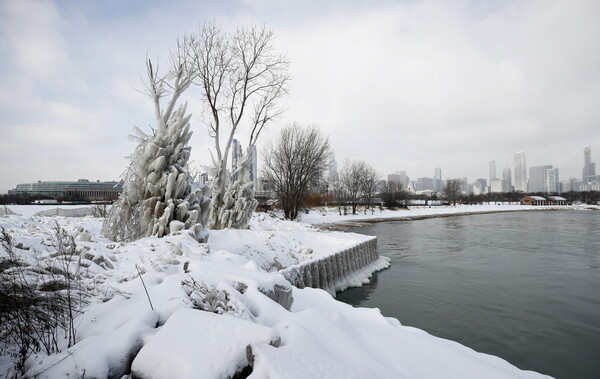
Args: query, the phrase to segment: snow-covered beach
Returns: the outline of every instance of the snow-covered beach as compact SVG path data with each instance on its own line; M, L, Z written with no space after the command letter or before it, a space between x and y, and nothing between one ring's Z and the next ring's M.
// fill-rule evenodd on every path
M518 204L511 204L500 203L496 204L459 205L453 206L413 206L409 208L396 210L381 209L367 210L366 214L362 211L355 215L349 214L344 215L343 207L340 214L339 208L324 208L310 209L309 213L301 215L301 221L313 225L321 225L326 226L330 224L342 225L349 224L349 225L362 222L379 222L399 220L416 220L426 218L439 217L506 212L534 211L545 210L572 210L595 209L600 210L600 206L586 205L573 206L569 205L561 206L526 206Z
M470 206L419 208L395 211L381 211L353 216L339 216L337 209L315 209L302 216L302 223L282 220L264 213L255 213L248 230L211 231L208 244L200 244L185 231L175 232L165 238L147 237L131 243L114 243L100 236L102 219L91 217L46 217L33 215L45 206L9 206L16 215L0 216L0 223L12 236L19 256L32 265L53 255L52 235L55 222L74 236L81 259L80 275L90 301L77 320L77 343L53 355L37 354L27 361L27 375L42 377L120 377L127 375L144 378L226 378L242 372L253 378L363 377L402 378L477 377L496 378L543 377L537 373L520 370L502 359L475 351L457 343L432 336L421 330L402 325L400 320L385 317L376 309L360 309L338 302L328 292L318 289L292 287L279 270L304 262L318 260L372 238L356 234L320 230L312 225L364 221L403 219L505 211L526 211L549 208L512 205L476 205ZM267 295L277 290L290 292L293 299L288 310ZM5 349L0 360L0 375L11 369L10 350ZM365 281L379 265L355 278L355 286ZM577 207L551 207L555 209L582 209Z

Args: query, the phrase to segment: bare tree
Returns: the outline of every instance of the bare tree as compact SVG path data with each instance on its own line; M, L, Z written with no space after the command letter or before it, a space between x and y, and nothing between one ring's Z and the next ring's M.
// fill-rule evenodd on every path
M380 195L385 206L391 208L395 207L400 204L398 202L404 198L403 188L401 183L396 181L386 181L380 194Z
M362 179L366 164L364 161L357 160L353 161L346 160L340 174L340 181L342 186L345 190L347 196L347 200L352 204L352 214L356 214L356 209L362 194L361 192L362 188Z
M373 213L373 208L371 202L376 192L379 179L381 178L381 174L378 172L371 166L365 163L363 166L363 169L361 177L361 191L365 201L365 207L364 212L366 215L367 208L370 207Z
M456 205L456 201L460 198L461 194L461 179L451 179L446 182L446 185L444 189L444 194L446 197L449 203Z
M236 189L231 191L226 202L227 168L228 157L234 136L244 124L248 124L248 147L254 146L265 126L283 112L276 102L288 91L287 85L289 80L288 63L286 57L276 54L273 42L274 36L272 31L262 27L240 28L231 36L225 33L213 22L204 25L194 44L194 65L198 75L197 82L201 88L208 120L209 135L214 139L214 153L215 177L212 183L209 228L220 229L228 226L228 220L249 218L238 213L252 213L256 204L253 200L253 192L248 190L244 183L235 184ZM248 167L248 160L243 160L240 171L246 171ZM243 180L247 180L243 174L238 176Z
M262 172L264 176L272 185L282 205L285 217L292 220L296 218L309 191L309 185L323 179L323 175L327 168L328 159L331 153L328 138L323 135L317 126L304 127L295 124L284 127L274 143L269 143L263 151L264 165Z

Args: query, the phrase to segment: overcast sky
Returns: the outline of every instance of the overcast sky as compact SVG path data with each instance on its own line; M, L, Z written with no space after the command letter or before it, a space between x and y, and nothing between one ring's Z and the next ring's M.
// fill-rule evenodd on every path
M468 177L470 181L488 177L488 161L496 159L499 176L506 165L513 169L513 153L525 150L528 166L550 164L560 169L561 180L581 176L584 147L591 145L593 161L600 162L600 1L475 1L281 1L277 0L175 1L67 1L0 0L0 194L18 184L40 180L117 180L127 166L126 157L135 147L127 138L134 125L147 129L153 122L152 104L140 90L146 54L164 62L178 35L197 31L201 22L214 19L226 28L263 23L275 32L277 49L289 58L293 78L284 116L271 126L258 145L268 140L279 126L294 122L319 125L331 140L340 168L346 158L365 160L385 175L405 169L411 178L433 177L434 167L442 167L443 178ZM209 163L209 140L202 117L199 99L191 93L188 108L193 114L192 158L196 165Z

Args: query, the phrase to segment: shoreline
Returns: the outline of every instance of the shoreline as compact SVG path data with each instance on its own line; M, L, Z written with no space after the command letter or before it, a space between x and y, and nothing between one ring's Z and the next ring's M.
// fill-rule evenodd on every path
M348 220L339 219L323 222L308 222L320 229L331 231L343 231L349 228L364 225L375 224L384 222L415 221L436 218L454 217L500 213L517 212L544 211L576 211L586 210L595 211L600 210L600 208L596 207L566 206L539 206L535 207L529 206L521 206L528 208L494 209L458 209L448 212L434 212L438 210L448 210L448 208L438 209L430 213L418 214L395 215L388 217L369 217L370 215L354 215L338 216L342 218L349 216L355 217ZM424 208L411 208L407 210L396 210L392 211L388 210L387 212L405 212L418 211ZM425 208L428 209L434 210L434 208ZM302 219L301 222L307 222ZM503 205L495 205L500 207Z
M318 289L293 287L281 273L271 270L279 265L291 265L314 258L325 257L322 272L327 272L327 286L338 278L341 284L363 284L373 268L381 268L387 261L382 259L356 277L346 275L368 256L352 249L367 237L363 234L330 232L310 226L327 221L330 227L337 222L381 222L402 216L402 220L510 210L521 207L513 206L467 206L389 211L379 210L373 215L340 217L324 208L304 215L302 222L283 220L268 214L258 214L253 218L250 231L229 229L211 232L209 243L200 245L189 233L176 232L162 238L146 237L128 243L114 243L101 236L102 219L96 217L32 216L36 207L18 209L24 216L1 216L0 223L13 237L20 256L30 267L40 263L37 257L54 260L55 247L45 242L51 239L57 224L72 236L85 265L80 278L83 288L89 288L90 303L82 307L77 323L78 342L61 352L31 357L27 376L67 377L83 375L97 377L150 374L153 378L170 377L153 371L155 361L180 376L195 377L198 372L208 372L220 377L223 372L236 372L237 367L251 367L258 375L274 369L272 376L288 377L290 372L310 373L294 377L394 377L407 373L406 377L545 377L536 373L521 370L500 358L477 352L463 345L438 338L418 329L404 326L397 319L384 317L378 309L353 307L338 301L329 293ZM0 377L13 369L13 358L0 355ZM327 256L327 252L339 251L343 246L350 249L348 262ZM209 293L217 301L205 303L203 293ZM305 365L297 362L323 362L328 365ZM364 357L380 357L381 366ZM181 358L195 364L181 367ZM285 341L285 349L280 349L278 341ZM248 358L248 345L251 352L252 362ZM497 375L499 366L505 375Z

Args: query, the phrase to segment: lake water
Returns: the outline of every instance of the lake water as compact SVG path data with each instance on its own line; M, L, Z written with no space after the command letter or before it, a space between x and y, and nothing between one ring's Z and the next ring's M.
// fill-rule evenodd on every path
M358 306L380 308L383 314L399 319L403 325L418 327L436 336L457 341L480 352L492 354L505 359L517 367L536 371L559 378L600 378L600 211L563 211L517 212L435 218L422 220L386 222L351 228L354 232L377 236L379 253L392 259L392 267L374 275L371 284L338 293L337 299Z

